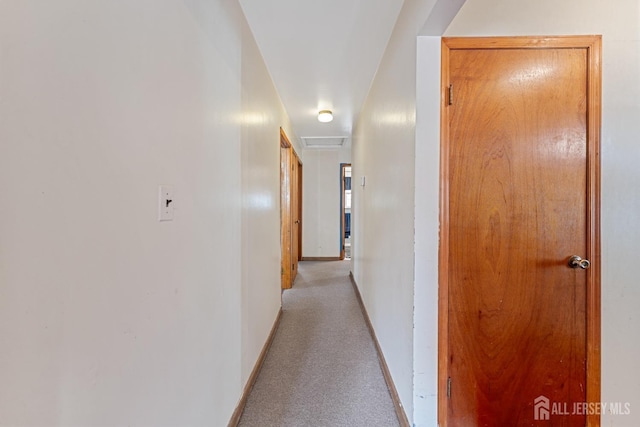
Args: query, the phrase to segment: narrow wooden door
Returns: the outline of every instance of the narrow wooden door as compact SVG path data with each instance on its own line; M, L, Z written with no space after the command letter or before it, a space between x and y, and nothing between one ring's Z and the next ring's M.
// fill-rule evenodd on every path
M594 310L595 270L586 269L588 263L568 265L573 255L598 263L596 204L595 168L597 135L592 135L596 96L592 93L593 59L595 38L587 47L568 48L566 38L555 48L553 43L518 41L498 47L493 39L476 39L467 47L462 39L443 40L448 68L445 97L448 139L447 180L447 269L446 422L447 426L586 426L588 417L583 413L561 414L551 406L558 403L571 412L574 405L599 395L588 382L588 362L600 362L589 336L599 319ZM534 401L540 398L547 411L534 408ZM596 415L588 418L597 424Z
M280 170L281 180L280 184L281 198L280 204L281 208L281 285L282 289L287 289L291 288L293 280L291 275L292 231L291 198L291 182L292 178L291 173L292 151L291 144L283 130L281 128L280 133L280 151L281 155L280 160Z
M302 161L298 157L297 170L297 199L296 203L297 215L297 261L301 261L302 257L303 221L303 214L302 216L303 208L303 165Z
M299 158L292 148L291 171L291 228L292 232L291 251L291 283L293 284L297 275L298 269L300 241L300 189Z

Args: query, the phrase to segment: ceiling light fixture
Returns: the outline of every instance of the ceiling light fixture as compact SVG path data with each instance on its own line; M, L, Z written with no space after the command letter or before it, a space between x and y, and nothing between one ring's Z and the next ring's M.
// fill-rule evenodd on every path
M330 122L333 120L332 110L320 110L318 114L318 121L325 123Z

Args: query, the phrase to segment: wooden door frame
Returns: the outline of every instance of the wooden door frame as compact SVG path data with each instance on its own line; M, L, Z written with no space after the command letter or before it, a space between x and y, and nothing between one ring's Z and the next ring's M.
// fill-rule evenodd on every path
M302 261L302 244L303 222L303 162L293 150L298 163L298 178L297 197L298 207L297 205L299 222L297 225L298 227L298 261Z
M301 260L302 222L302 162L296 152L286 134L282 128L280 128L280 209L281 219L280 223L281 233L281 289L290 289L292 286L292 242L293 226L298 227L297 257L297 261ZM292 167L294 160L298 165L298 181L296 202L297 206L293 206L292 201ZM297 210L300 220L298 224L294 224L292 217L293 208Z
M601 288L600 203L600 138L601 116L601 36L569 36L549 37L536 36L532 37L462 37L442 38L441 47L440 154L440 228L439 261L438 348L438 424L443 427L448 425L448 401L447 397L448 375L448 302L449 285L448 281L449 261L449 170L450 152L448 94L449 80L449 51L455 49L508 49L581 48L587 51L587 206L587 256L592 261L591 268L587 270L586 321L586 398L587 402L600 402L601 396ZM595 414L587 415L587 426L600 426L600 416Z
M295 271L297 276L297 263L301 260L302 208L302 199L301 174L302 162L292 145L290 148L290 162L291 170L295 171L291 177L291 186L290 190L291 194L291 226L292 230L291 234L292 240L295 233L297 236L297 242L292 241L291 246L292 255L290 260L292 264L292 271ZM296 276L291 277L291 285L292 287ZM295 246L295 257L293 256L294 250ZM294 262L296 266L294 270L293 266ZM297 218L296 222L293 218Z
M281 201L280 205L281 221L281 288L286 289L291 288L291 230L291 196L290 192L291 188L291 144L283 129L280 127L280 195Z

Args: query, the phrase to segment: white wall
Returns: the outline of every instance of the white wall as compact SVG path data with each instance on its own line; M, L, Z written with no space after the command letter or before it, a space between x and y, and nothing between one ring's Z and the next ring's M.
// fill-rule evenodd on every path
M369 314L401 400L409 419L413 419L413 356L414 336L413 332L414 298L414 209L416 117L416 37L424 24L434 3L433 1L407 0L404 4L355 129L353 147L353 272ZM366 176L365 188L359 185L362 176Z
M340 163L351 163L351 152L349 148L324 148L320 149L305 149L303 153L303 172L302 257L339 257L341 248L340 233Z
M226 425L240 395L241 389L279 309L279 126L288 122L237 3L220 0L152 0L103 2L11 0L0 2L0 308L0 425L100 426L123 425ZM175 221L157 222L158 184L175 186Z
M437 424L438 332L438 293L439 221L439 162L440 130L438 122L440 115L440 63L441 37L419 37L417 49L417 104L415 162L415 240L414 341L414 422L416 426L428 426Z
M631 402L632 414L625 416L605 415L602 419L602 426L625 426L640 425L640 380L637 374L637 362L640 358L640 289L637 285L637 274L633 267L637 262L640 237L640 223L637 216L640 211L640 146L637 139L640 133L640 3L636 0L618 0L615 4L596 0L568 0L561 2L551 0L527 1L497 0L468 0L446 32L447 36L603 34L602 129L602 362L602 401L607 402Z

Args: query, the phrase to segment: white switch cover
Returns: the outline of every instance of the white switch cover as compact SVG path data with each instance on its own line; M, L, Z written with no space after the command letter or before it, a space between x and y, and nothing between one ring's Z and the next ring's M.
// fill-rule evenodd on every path
M172 221L174 216L174 209L175 201L173 195L173 188L170 186L161 185L159 188L159 215L158 217L159 221Z

